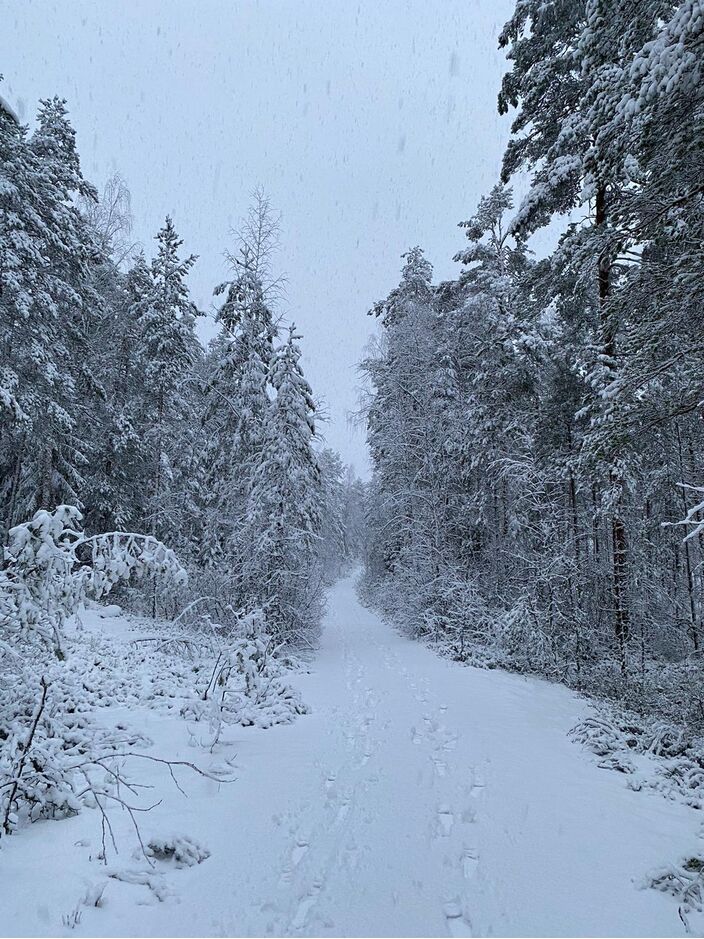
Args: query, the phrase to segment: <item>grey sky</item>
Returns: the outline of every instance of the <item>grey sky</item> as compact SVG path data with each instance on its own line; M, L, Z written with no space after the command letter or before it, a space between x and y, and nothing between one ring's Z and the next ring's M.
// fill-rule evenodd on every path
M307 375L332 418L324 431L330 445L364 472L366 456L363 434L348 427L345 415L357 407L357 365L373 325L365 311L396 284L403 250L422 243L439 279L456 273L451 258L464 239L455 224L470 214L480 196L495 182L510 120L496 114L496 98L504 63L496 49L499 30L512 11L512 0L315 0L199 0L122 0L0 0L0 71L5 77L3 92L27 123L32 121L37 98L58 94L67 98L86 175L99 187L117 169L132 191L136 236L151 253L151 238L169 212L189 250L201 256L191 278L194 300L212 311L212 288L227 275L222 253L228 245L228 232L246 209L251 189L261 184L284 219L280 265L288 277L285 313L302 331Z

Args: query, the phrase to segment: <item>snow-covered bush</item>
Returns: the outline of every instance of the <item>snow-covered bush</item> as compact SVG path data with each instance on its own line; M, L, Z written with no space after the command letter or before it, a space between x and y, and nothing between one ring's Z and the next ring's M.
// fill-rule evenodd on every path
M210 851L191 837L183 835L171 835L166 837L160 836L152 837L145 846L144 853L150 858L163 861L172 861L175 866L180 868L195 866L210 857Z
M75 506L61 505L52 512L43 510L36 513L31 521L12 528L9 533L9 543L4 552L4 564L0 574L0 640L6 642L20 638L35 639L53 648L57 655L62 656L61 634L65 623L89 597L99 599L107 595L115 584L127 581L132 574L143 575L147 571L183 582L186 575L173 552L151 536L117 532L88 537L79 527L83 515Z
M135 574L153 573L181 582L185 575L173 552L150 536L116 533L87 537L80 528L81 514L75 507L62 505L52 512L38 511L30 522L11 528L0 575L0 820L1 833L8 834L24 821L75 814L88 802L104 812L108 804L123 801L115 792L122 778L120 770L105 763L116 753L138 741L125 730L104 731L87 712L98 703L91 687L91 668L75 669L66 659L64 640L65 624L89 598L102 598L116 584Z
M79 709L80 688L73 675L65 670L59 662L49 662L40 680L28 667L13 674L4 673L0 699L0 822L3 834L9 834L24 822L47 818L55 819L75 815L86 805L104 807L117 798L118 769L110 769L110 762L115 755L142 741L127 729L105 730L88 712Z
M98 704L107 703L96 690L82 680L80 668L73 668L70 655L65 662L49 656L41 676L29 665L4 674L0 692L0 836L10 834L27 823L43 819L59 819L77 814L85 807L97 809L102 821L102 858L106 859L110 847L116 848L110 820L111 810L117 808L128 813L137 828L136 816L151 807L141 800L130 767L141 761L152 761L165 767L173 777L173 767L181 766L205 776L194 764L173 762L140 752L152 742L123 723L106 729L93 712ZM223 782L227 776L217 776Z
M688 917L693 912L702 912L704 908L704 859L700 857L690 857L655 872L648 877L645 885L672 895L679 903L679 914L687 932L691 932Z
M203 631L202 648L209 649L212 662L205 687L199 687L198 699L187 702L182 711L185 717L196 720L208 719L215 736L219 735L221 723L236 723L246 726L268 727L282 723L289 723L308 710L300 695L286 680L284 664L279 657L280 650L267 631L266 617L260 609L238 615L235 625L223 627L207 623L208 629Z
M570 736L600 758L599 766L634 775L628 784L635 789L649 788L698 809L704 808L704 740L681 727L656 719L642 716L611 705L602 705L571 730ZM636 772L633 758L636 754L653 758L642 772Z

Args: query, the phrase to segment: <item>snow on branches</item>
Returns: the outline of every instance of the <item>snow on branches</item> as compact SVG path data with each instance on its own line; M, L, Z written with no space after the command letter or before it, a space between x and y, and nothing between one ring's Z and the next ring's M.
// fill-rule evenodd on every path
M53 511L37 511L31 521L10 529L4 567L0 572L0 642L21 638L35 639L52 647L59 657L63 656L61 638L63 625L88 598L101 599L118 583L127 581L132 575L142 575L148 571L183 584L187 576L172 551L151 536L117 532L87 537L80 528L82 514L74 506L60 505Z

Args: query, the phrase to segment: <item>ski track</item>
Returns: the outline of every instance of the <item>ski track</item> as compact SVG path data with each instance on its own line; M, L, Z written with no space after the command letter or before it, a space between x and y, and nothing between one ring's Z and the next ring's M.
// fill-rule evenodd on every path
M673 935L682 933L674 902L661 894L637 888L645 873L696 842L696 812L651 794L629 792L618 774L603 772L565 736L586 705L565 689L531 679L461 667L400 636L357 602L351 577L332 590L320 654L310 675L296 677L313 712L293 725L262 732L237 729L225 755L237 753L238 780L229 787L189 780L192 796L185 801L169 790L147 828L183 831L205 841L213 855L199 867L167 875L176 899L137 906L136 888L110 884L104 908L86 910L73 935L279 935L292 936ZM27 829L0 858L0 880L7 886L1 929L6 934L61 934L60 918L101 871L94 861L88 866L76 834L98 824L88 812L74 820ZM145 730L165 753L181 758L200 759L185 743L186 727L178 720L144 712ZM57 872L43 903L22 883L31 882L36 848L65 855L69 866Z

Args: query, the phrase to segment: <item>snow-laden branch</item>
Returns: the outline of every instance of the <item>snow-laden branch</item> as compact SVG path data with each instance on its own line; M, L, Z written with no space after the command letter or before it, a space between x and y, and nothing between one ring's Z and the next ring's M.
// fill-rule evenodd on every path
M52 512L44 510L36 512L32 520L11 529L0 576L0 638L6 642L22 638L34 638L52 647L60 658L63 623L89 598L99 599L107 595L116 584L150 572L178 583L186 582L186 574L173 552L152 536L118 532L87 536L80 530L81 514L75 506L61 505Z

